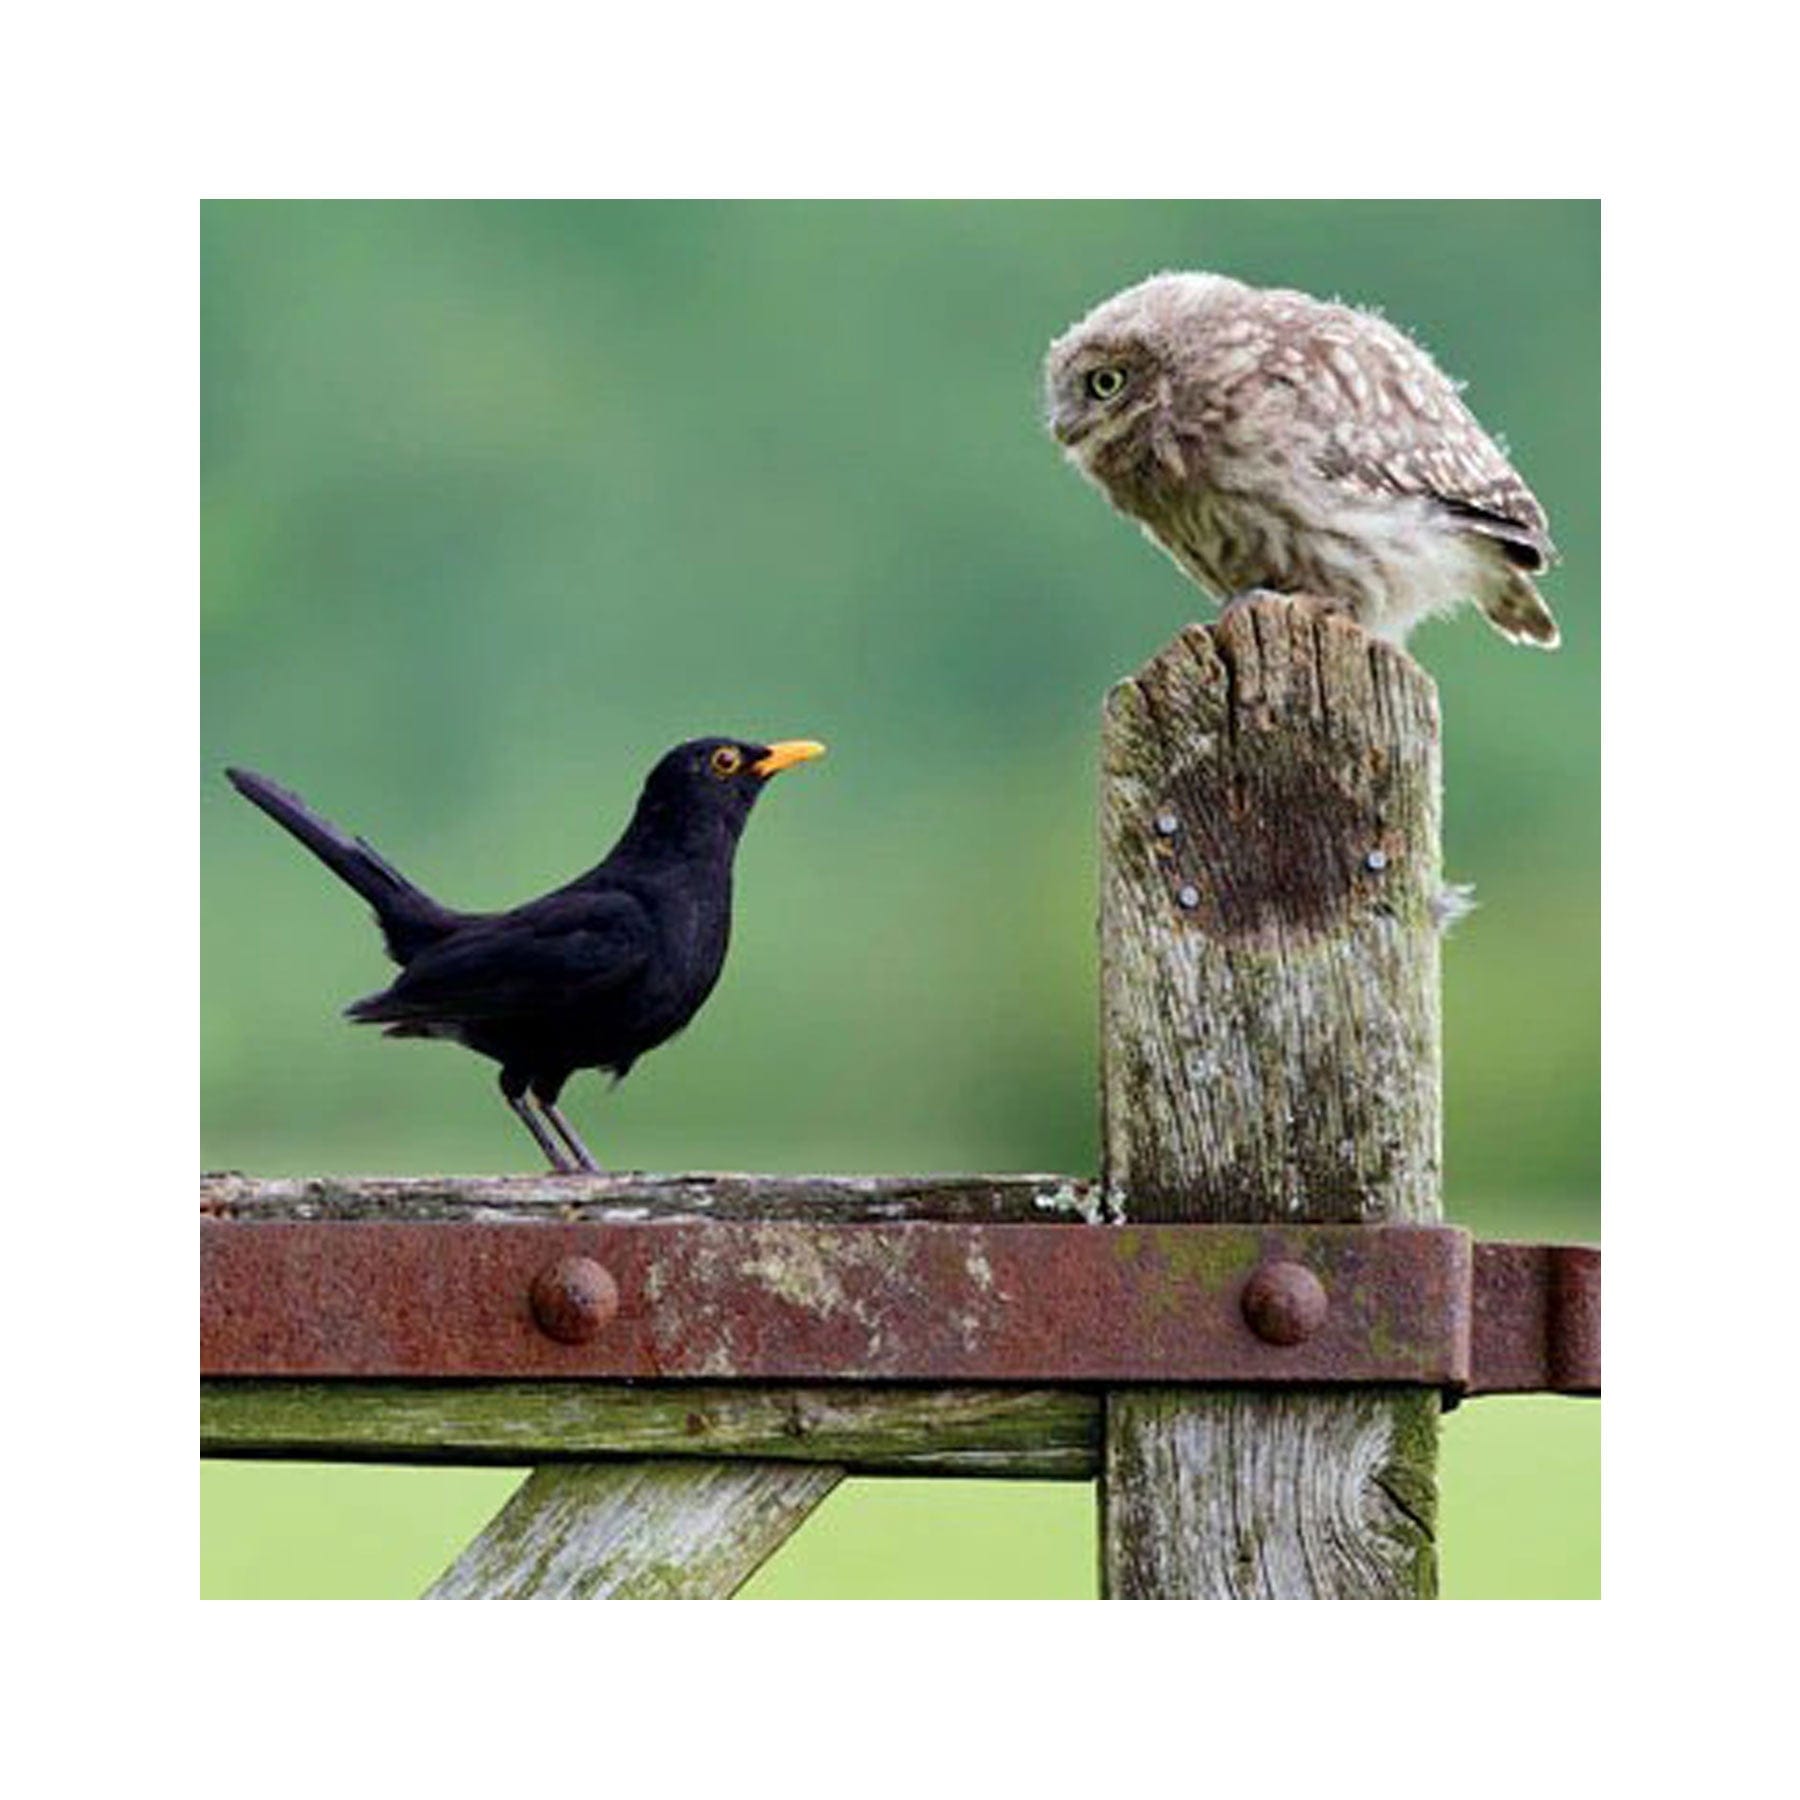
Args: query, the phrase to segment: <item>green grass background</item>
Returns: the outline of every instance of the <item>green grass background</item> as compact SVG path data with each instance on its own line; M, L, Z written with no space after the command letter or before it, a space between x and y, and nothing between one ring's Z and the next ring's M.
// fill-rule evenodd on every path
M1064 467L1038 422L1037 365L1046 340L1099 297L1157 267L1209 267L1378 305L1436 352L1544 498L1567 560L1548 584L1567 642L1553 658L1508 649L1472 616L1424 628L1412 646L1439 681L1446 723L1447 864L1482 902L1445 948L1449 1212L1494 1235L1599 1235L1599 208L1594 203L228 203L203 213L203 1165L261 1172L520 1170L533 1155L481 1062L445 1045L384 1043L339 1021L337 1007L387 978L362 905L224 788L229 759L273 772L453 903L504 905L564 879L607 847L657 753L700 732L824 737L832 757L782 780L745 842L732 961L705 1014L613 1094L582 1078L570 1107L604 1163L633 1168L1092 1170L1094 1163L1094 764L1099 696L1204 607L1176 570ZM517 1482L509 1472L212 1465L202 1471L203 1591L216 1596L415 1593ZM1092 1491L1082 1485L851 1482L756 1580L752 1595L1076 1596L1093 1592ZM1468 1405L1445 1424L1443 1587L1453 1596L1597 1594L1599 1406L1535 1398Z

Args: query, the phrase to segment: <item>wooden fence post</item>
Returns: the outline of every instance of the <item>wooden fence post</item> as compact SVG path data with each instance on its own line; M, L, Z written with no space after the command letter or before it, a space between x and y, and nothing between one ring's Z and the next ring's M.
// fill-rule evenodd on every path
M1102 759L1102 1086L1104 1178L1109 1195L1130 1221L1429 1222L1440 1218L1439 747L1435 687L1406 655L1303 603L1264 601L1209 627L1193 626L1107 698ZM1270 1393L1166 1388L1109 1392L1100 1493L1102 1590L1110 1598L1428 1598L1435 1593L1437 1395L1405 1389Z

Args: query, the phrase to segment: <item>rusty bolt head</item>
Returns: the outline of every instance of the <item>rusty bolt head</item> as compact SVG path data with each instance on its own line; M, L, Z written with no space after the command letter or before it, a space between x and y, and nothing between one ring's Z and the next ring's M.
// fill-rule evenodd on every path
M541 1331L561 1343L576 1344L591 1340L618 1312L619 1296L615 1280L603 1266L587 1257L569 1255L541 1269L530 1288L532 1314Z
M1289 1347L1310 1338L1323 1323L1329 1307L1326 1292L1317 1277L1307 1267L1290 1261L1265 1264L1250 1277L1241 1297L1241 1310L1252 1331L1266 1343Z

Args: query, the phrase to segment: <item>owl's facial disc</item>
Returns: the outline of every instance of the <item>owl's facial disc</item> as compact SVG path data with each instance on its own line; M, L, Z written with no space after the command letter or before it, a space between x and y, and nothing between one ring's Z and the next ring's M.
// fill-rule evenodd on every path
M1057 388L1057 404L1048 425L1056 440L1077 463L1090 464L1139 435L1145 414L1156 407L1156 393L1146 370L1114 357L1104 362L1090 362L1072 370Z
M1149 372L1144 356L1129 345L1087 344L1064 357L1053 378L1050 431L1065 448L1076 453L1095 450L1130 428L1151 398Z

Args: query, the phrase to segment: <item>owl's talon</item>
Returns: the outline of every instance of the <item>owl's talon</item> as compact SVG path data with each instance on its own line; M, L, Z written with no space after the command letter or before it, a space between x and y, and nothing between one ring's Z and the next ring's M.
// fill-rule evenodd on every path
M1260 601L1277 601L1302 598L1283 594L1268 588L1252 588L1238 592L1229 598L1219 612L1217 623L1221 624Z

